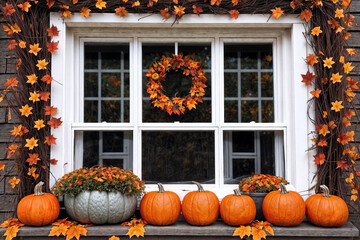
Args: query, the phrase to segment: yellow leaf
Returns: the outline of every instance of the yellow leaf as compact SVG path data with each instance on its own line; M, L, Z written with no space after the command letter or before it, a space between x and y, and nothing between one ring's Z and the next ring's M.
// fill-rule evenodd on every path
M76 225L72 226L68 229L67 234L66 240L69 240L73 238L74 237L79 240L80 236L81 235L82 235L86 236L87 232L87 230L81 225Z
M36 66L37 66L39 70L41 70L48 69L46 67L48 64L45 59L40 60L36 61L38 62Z
M261 240L262 238L266 239L266 232L264 230L256 228L257 227L253 227L251 228L252 230L253 240Z
M274 232L270 225L266 226L265 224L264 229L265 231L274 236Z
M237 228L236 228L232 236L240 236L241 240L246 234L246 236L250 236L251 234L251 227L249 226L241 226Z
M16 237L17 235L18 230L19 232L19 227L17 226L11 226L9 227L8 227L6 232L5 232L4 236L6 236L6 239L4 240L10 240Z
M272 14L272 18L273 16L276 20L277 19L283 14L283 10L282 12L281 8L278 7L274 9L271 9Z
M311 32L311 33L314 37L315 35L318 36L319 36L320 33L322 33L322 31L319 25L318 27L314 27Z
M120 238L115 236L113 236L108 239L109 240L120 240Z
M144 224L140 223L136 225L129 228L129 230L126 235L128 235L130 238L135 235L137 237L141 236L144 237L145 230L144 228Z

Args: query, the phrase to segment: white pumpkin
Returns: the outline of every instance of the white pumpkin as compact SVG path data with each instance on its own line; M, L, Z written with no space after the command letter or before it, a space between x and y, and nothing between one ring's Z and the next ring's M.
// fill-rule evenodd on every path
M65 195L64 202L66 211L70 217L78 221L83 223L104 224L106 223L113 224L124 221L131 217L134 213L136 209L137 199L135 196L127 194L123 194L119 192L84 191L74 197L69 195Z

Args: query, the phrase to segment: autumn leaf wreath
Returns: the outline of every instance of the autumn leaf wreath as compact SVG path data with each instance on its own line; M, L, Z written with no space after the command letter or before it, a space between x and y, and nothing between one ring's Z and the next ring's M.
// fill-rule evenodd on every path
M175 114L179 115L184 113L186 109L191 110L195 108L198 103L202 103L202 97L204 96L205 92L204 88L206 88L205 82L207 81L204 71L200 66L200 62L193 60L190 54L184 57L181 53L177 55L174 54L170 57L162 56L160 60L153 63L146 74L148 78L147 89L147 93L150 94L149 100L151 100L154 107L160 108L165 111L170 115ZM183 97L174 96L170 97L165 94L163 84L167 80L166 77L170 71L181 73L185 76L191 76L191 86L187 95Z

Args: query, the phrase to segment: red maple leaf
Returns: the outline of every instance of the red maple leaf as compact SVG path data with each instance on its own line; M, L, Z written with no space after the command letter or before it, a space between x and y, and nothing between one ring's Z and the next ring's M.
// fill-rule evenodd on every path
M56 139L58 138L56 138L52 135L48 136L50 137L46 136L45 139L44 143L48 144L49 146L53 144L56 144Z
M239 11L237 10L230 10L229 13L231 18L237 19L239 16Z
M47 47L48 51L52 53L57 50L58 50L58 47L59 41L57 42L53 42L47 43Z
M313 74L308 71L307 72L306 74L301 74L302 78L304 79L301 81L305 83L305 86L312 86L312 83L311 83L316 77L317 76Z
M8 50L12 50L15 49L16 45L17 47L17 42L16 41L12 39L13 40L7 40L8 44Z
M41 78L41 81L46 82L48 84L50 84L53 79L50 75L47 74L45 75Z
M58 160L54 159L49 159L50 164L55 165L57 165Z
M343 145L347 144L349 142L349 138L346 134L342 133L340 133L339 138L338 136L337 141Z
M52 37L60 35L59 34L59 32L56 26L52 25L50 29L49 27L47 30L48 34L48 36L52 38Z
M45 0L47 1L47 5L49 9L50 8L55 4L55 0Z
M39 92L40 98L40 99L44 101L48 101L48 100L50 97L50 92Z
M191 6L193 7L193 13L197 14L199 17L200 13L202 13L203 11L204 10L200 7L197 7L196 5Z
M57 108L52 106L47 106L43 109L45 110L45 115L49 115L51 116L55 114L56 114L57 110Z
M350 168L349 167L349 166L346 161L337 161L337 168L341 168L341 170L346 169Z
M3 8L3 14L8 16L12 15L15 11L15 10L12 4L5 3L5 7L1 7Z
M316 165L322 165L325 161L325 155L322 153L320 153L314 156L314 159L315 157L314 161Z
M48 124L48 125L56 129L57 128L62 124L61 117L59 118L54 118L54 117L46 123Z

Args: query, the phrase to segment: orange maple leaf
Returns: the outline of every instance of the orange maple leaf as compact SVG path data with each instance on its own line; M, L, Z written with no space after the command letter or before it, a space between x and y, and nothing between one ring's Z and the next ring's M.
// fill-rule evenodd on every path
M18 44L20 48L26 48L26 42L21 40L20 42L19 40L19 44Z
M340 75L339 72L335 74L332 74L332 76L330 80L331 80L333 84L338 83L336 82L341 82L341 80L343 76L344 75Z
M160 12L161 16L165 18L165 19L169 19L170 16L168 11L170 10L168 8L164 8L166 9L160 10Z
M45 59L41 59L43 60L37 60L37 65L35 66L37 66L39 70L43 70L48 69L46 67L48 64Z
M46 44L47 46L48 51L51 53L56 52L54 51L58 50L58 47L59 41L55 42L51 42Z
M80 236L81 235L86 236L87 232L87 230L81 225L73 225L75 226L71 226L68 230L66 234L67 235L66 240L69 240L73 238L74 237L79 240Z
M52 37L57 36L59 36L59 32L56 26L52 25L51 28L46 29L48 33L48 36L52 38Z
M87 18L89 17L91 10L90 9L86 7L82 7L80 11L80 16L83 16Z
M237 10L230 10L229 13L231 18L237 19L239 16L239 11Z
M256 227L251 227L252 232L253 240L261 240L262 238L266 238L266 232L263 230Z
M109 240L120 240L120 238L115 236L113 236L108 239Z
M301 12L300 16L301 20L305 20L307 22L311 19L312 15L313 15L311 11L307 9L305 9L305 10Z
M27 117L32 114L31 110L34 108L28 106L28 104L24 105L26 106L22 106L22 108L18 110L20 111L22 116L26 116Z
M306 74L301 74L302 78L304 79L301 81L305 83L305 86L312 86L312 81L315 80L315 79L317 76L310 72L309 73L309 69Z
M16 48L15 47L17 46L17 44L16 40L7 40L8 44L8 50L12 50Z
M318 27L314 27L311 31L311 33L313 36L317 35L315 36L319 36L319 34L323 32L320 27L319 25Z
M22 11L28 12L30 7L33 6L28 2L29 1L25 2L23 4L19 4L17 5L21 10L22 8Z
M126 16L128 15L128 11L124 8L126 7L119 7L115 9L116 13L115 11L115 15L117 15L121 17Z
M11 178L8 182L10 184L12 188L15 188L18 183L19 185L20 179L18 179L15 177Z
M4 170L5 168L5 164L4 163L0 161L0 170Z
M317 98L319 98L319 96L321 92L321 90L319 89L317 89L310 92L310 93Z
M343 68L344 66L344 71L347 75L348 74L356 67L350 65L353 63L349 62L345 64L344 64Z
M40 129L45 127L44 122L44 120L40 119L39 119L34 122L35 124L34 128L36 128L37 130L41 130Z
M50 97L50 92L39 92L40 96L40 99L44 101L48 101L48 100Z
M51 116L57 113L57 108L52 106L47 106L43 109L45 110L45 115L49 115Z
M8 147L6 147L6 151L8 154L8 158L9 158L13 155L14 155L17 150L18 150L19 146L15 144L13 144Z
M308 64L312 66L316 63L318 63L318 57L312 54L309 54L306 58L307 65Z
M44 143L48 144L49 146L55 144L56 144L56 139L58 138L56 138L52 135L48 136L46 136L45 139Z
M99 9L106 8L106 6L107 2L101 0L97 0L96 7Z
M57 165L58 160L54 159L49 159L50 164L55 165Z
M38 140L33 137L30 139L25 139L26 141L26 145L24 146L29 148L29 150L33 150L33 148L38 146Z
M211 5L215 5L219 6L220 5L222 0L211 0L210 3Z
M346 134L342 133L340 133L339 138L338 136L337 141L343 145L347 144L349 142L349 138Z
M323 146L327 146L328 143L327 142L325 139L321 139L323 140L319 141L317 145L323 147Z
M272 12L272 17L275 17L273 18L278 19L282 14L283 16L283 10L282 12L281 8L277 7L274 9L269 10Z
M316 165L322 165L325 161L325 155L322 153L320 153L312 157L316 158L314 160L314 161Z
M144 237L145 230L144 228L144 224L140 223L138 224L134 225L136 226L131 226L128 231L126 235L130 236L128 237L131 238L133 236L140 237L140 236Z
M11 226L9 227L8 227L6 232L5 232L4 236L6 236L6 239L4 240L10 240L16 237L19 230L19 227L17 226Z
M343 11L345 10L342 9L336 9L335 14L335 18L339 18L340 19L344 17Z
M40 155L36 153L32 154L29 153L29 158L25 161L28 162L31 167L31 165L35 165L38 163L36 162L40 160L39 156Z
M249 226L241 226L237 228L236 228L232 236L238 236L242 239L245 236L249 236L250 238L251 232L251 227Z
M185 13L185 7L181 6L174 6L173 16L174 15L175 15L179 17L180 19Z
M54 118L54 117L46 123L48 124L48 125L56 129L57 128L62 124L61 117L59 118Z
M35 74L31 74L33 75L28 75L26 76L27 78L28 79L26 83L28 83L32 84L32 85L36 83L38 78L37 77Z
M332 105L331 110L334 110L335 112L339 112L340 110L344 108L345 107L341 104L343 103L342 101L338 101L336 100L335 102L331 102Z
M200 13L202 13L203 11L204 10L200 7L197 7L196 5L191 6L193 7L193 13L197 14L199 17Z
M356 52L354 48L347 48L346 50L350 56L351 55L359 56Z
M6 83L3 85L6 86L8 88L12 88L17 87L18 83L17 79L15 78L17 77L12 77L8 79L7 79Z
M38 53L42 48L39 48L39 43L36 44L32 44L32 46L30 43L30 48L29 53L33 53L36 57Z
M341 168L341 170L346 169L346 171L349 167L349 166L346 161L337 161L337 168Z
M30 95L29 100L33 102L34 104L36 101L40 101L39 97L41 96L35 91L34 92L30 92Z
M41 81L46 82L48 84L50 84L51 83L53 79L50 75L47 74L45 75L41 78Z
M1 7L3 8L3 14L8 16L12 15L15 11L14 6L11 4L5 3L5 7Z

